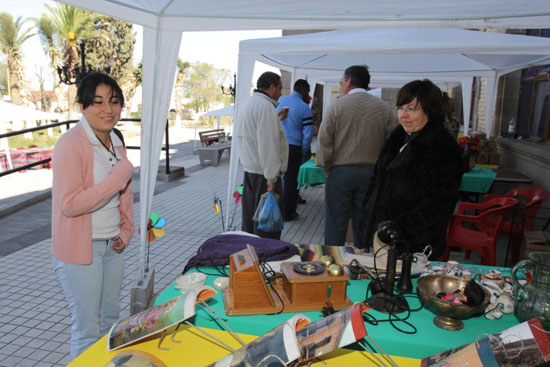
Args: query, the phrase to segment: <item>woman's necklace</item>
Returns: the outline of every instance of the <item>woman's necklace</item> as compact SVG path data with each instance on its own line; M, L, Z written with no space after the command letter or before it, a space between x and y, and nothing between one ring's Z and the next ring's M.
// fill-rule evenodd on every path
M115 151L114 146L109 132L108 135L108 136L110 144L110 149L106 146L104 142L95 134L97 139L98 139L104 148L114 157L116 161L119 161L119 159L116 154L116 149Z

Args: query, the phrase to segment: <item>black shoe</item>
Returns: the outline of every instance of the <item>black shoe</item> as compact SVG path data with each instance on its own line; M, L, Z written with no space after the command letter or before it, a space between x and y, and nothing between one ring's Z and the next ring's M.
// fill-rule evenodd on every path
M297 204L305 204L306 202L305 198L304 200L300 195L298 195L297 202Z
M299 216L300 215L296 212L294 212L287 216L285 216L284 220L285 222L292 221L298 218Z

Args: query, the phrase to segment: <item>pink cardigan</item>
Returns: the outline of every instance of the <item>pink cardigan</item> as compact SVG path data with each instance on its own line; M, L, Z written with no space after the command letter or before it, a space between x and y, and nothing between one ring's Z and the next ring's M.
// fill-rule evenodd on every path
M116 149L124 158L112 168L107 178L99 184L94 185L93 170L93 148L82 125L79 123L60 137L55 147L52 159L53 178L52 195L52 255L61 261L76 264L92 264L91 227L91 213L104 205L115 193L119 192L120 210L121 217L120 228L120 238L127 247L134 230L133 207L133 198L131 186L131 180L124 182L121 177L130 177L134 167L126 158L126 152L122 146Z

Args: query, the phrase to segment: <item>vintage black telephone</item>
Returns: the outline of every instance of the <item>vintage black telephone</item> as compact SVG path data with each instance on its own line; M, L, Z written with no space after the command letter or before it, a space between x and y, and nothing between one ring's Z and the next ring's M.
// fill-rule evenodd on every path
M367 292L367 296L371 294L367 299L367 303L374 309L380 312L389 313L399 313L409 310L408 304L402 294L412 291L411 270L413 256L407 243L401 240L400 228L397 223L390 221L385 221L378 224L376 232L374 236L375 247L375 252L374 257L377 258L379 252L387 251L387 256L381 256L382 258L386 257L386 272L384 278L378 277L370 282ZM401 255L402 265L401 272L397 286L394 286L396 274L396 269L399 250L397 249L398 244L405 244L405 250ZM396 288L398 294L394 293Z

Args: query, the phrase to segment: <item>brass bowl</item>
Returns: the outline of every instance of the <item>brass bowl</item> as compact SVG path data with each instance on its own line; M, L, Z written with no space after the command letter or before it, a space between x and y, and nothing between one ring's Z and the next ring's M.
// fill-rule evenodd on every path
M331 265L335 263L335 260L333 256L329 255L323 255L320 260L321 264L327 268L331 266Z
M485 295L483 302L479 306L473 307L467 305L444 301L438 298L437 294L441 292L446 293L452 293L458 289L462 289L468 281L464 279L447 275L427 275L419 279L417 283L417 291L425 307L437 315L434 319L434 324L439 327L448 330L460 330L465 326L461 320L467 319L475 315L482 314L489 303L490 299L490 293L483 287Z
M328 271L329 275L334 276L339 276L343 275L344 271L342 266L338 264L333 264L329 266Z

